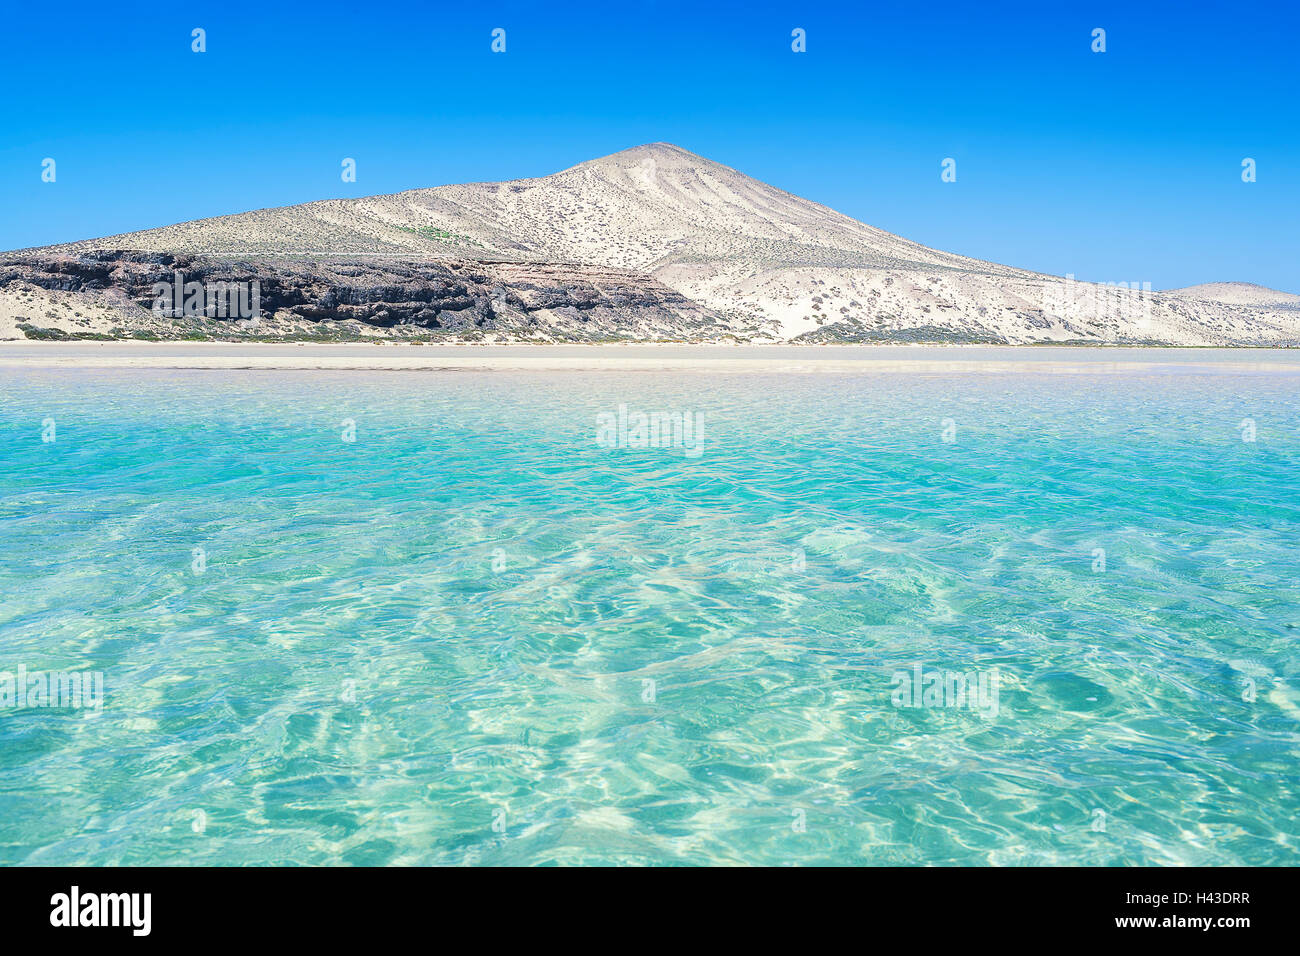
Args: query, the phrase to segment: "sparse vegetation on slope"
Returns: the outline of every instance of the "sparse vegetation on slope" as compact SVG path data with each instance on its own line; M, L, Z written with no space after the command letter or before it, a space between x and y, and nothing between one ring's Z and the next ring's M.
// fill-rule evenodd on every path
M484 270L515 262L522 268L618 269L646 275L640 282L664 285L714 317L710 335L729 334L744 340L835 341L1157 342L1189 345L1286 344L1300 339L1300 299L1256 287L1139 292L1061 279L926 248L667 144L659 142L586 162L550 176L503 183L475 183L261 210L40 250L46 254L82 257L104 250L142 250L160 254L231 258L263 268L292 261L325 274L349 263L481 263ZM501 333L526 339L578 335L588 322L578 304ZM674 338L680 331L669 318L661 329L639 321L648 313L632 309L627 324L600 331L618 337ZM405 311L392 309L393 322L372 312L361 320L388 329L406 324ZM319 305L310 319L336 322L344 312Z

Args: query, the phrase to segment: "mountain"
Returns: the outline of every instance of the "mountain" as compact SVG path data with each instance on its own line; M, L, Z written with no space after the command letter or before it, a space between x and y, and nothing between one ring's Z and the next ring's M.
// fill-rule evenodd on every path
M1287 294L1262 290L1259 296L1195 293L1222 285L1164 292L1072 281L938 251L888 233L672 145L656 143L597 158L549 176L508 182L451 185L350 200L330 200L262 210L11 254L0 262L0 285L100 294L115 288L139 306L146 284L180 265L210 275L278 271L282 284L271 283L270 312L299 329L324 320L353 321L364 327L434 330L440 336L598 340L610 338L824 342L900 341L1221 344L1293 344L1300 341L1300 316ZM460 289L453 276L471 273L484 281ZM88 270L101 278L69 281L68 274ZM168 324L154 322L151 334L167 334ZM439 283L451 290L445 297L429 291Z

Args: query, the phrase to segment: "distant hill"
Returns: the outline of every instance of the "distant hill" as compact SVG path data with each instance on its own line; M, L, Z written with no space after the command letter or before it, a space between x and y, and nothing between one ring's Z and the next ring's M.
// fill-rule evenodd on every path
M1183 288L1165 291L1162 295L1195 300L1264 308L1300 309L1300 295L1283 292L1252 283L1238 282L1215 282L1195 285Z

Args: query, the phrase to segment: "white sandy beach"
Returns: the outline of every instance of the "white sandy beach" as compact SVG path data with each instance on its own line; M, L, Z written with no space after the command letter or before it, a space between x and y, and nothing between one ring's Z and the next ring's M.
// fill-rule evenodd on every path
M1172 370L1300 372L1300 349L1249 349L993 346L924 346L652 345L418 345L390 343L351 344L101 341L0 341L0 368L375 370L649 370L690 369L710 371L862 371L971 372L977 371L1076 372L1122 372Z

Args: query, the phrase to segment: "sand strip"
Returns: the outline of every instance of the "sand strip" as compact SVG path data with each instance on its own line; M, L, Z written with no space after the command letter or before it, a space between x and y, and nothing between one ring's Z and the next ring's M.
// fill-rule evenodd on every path
M1300 372L1300 349L1245 349L1000 346L911 346L489 345L331 344L114 341L46 342L0 342L0 368L224 369L421 370L471 369L492 370L650 370L757 371L1078 372L1196 371L1215 372Z

